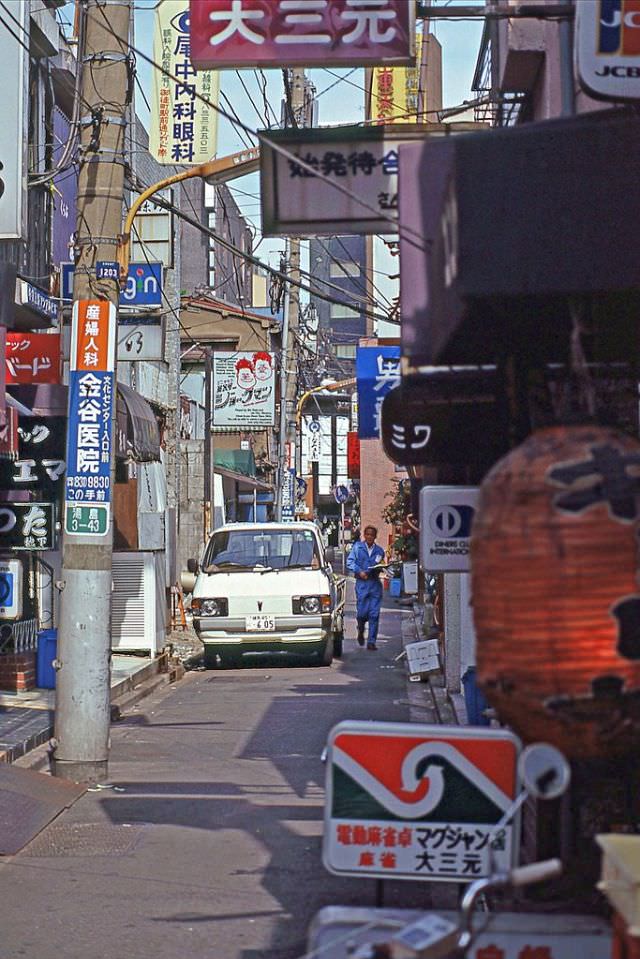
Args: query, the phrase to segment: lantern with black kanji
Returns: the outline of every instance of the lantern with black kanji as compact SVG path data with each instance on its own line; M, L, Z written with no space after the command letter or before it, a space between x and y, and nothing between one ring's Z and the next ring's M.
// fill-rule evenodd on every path
M509 724L527 741L543 739L557 744L569 757L584 759L623 755L640 746L640 591L639 570L640 492L640 443L630 436L599 426L556 426L536 433L496 464L484 480L472 533L472 581L474 618L476 630L478 680L501 721Z

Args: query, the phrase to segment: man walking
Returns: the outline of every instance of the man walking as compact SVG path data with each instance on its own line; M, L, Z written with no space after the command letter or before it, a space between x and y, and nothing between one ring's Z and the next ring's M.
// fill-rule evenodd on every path
M368 621L367 649L375 651L382 595L382 584L380 580L380 568L376 569L385 559L384 549L376 543L377 529L370 525L364 528L364 539L355 543L352 548L347 561L347 567L355 578L357 624L358 628L357 639L359 645L363 647L365 640L365 626Z

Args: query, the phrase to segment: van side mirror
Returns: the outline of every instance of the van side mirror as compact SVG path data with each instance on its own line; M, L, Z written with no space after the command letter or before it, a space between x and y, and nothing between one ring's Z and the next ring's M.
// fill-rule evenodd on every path
M199 570L199 566L198 562L195 558L191 558L187 560L187 568L188 572L197 575Z
M335 562L335 548L330 546L325 548L325 558L327 563L331 563Z

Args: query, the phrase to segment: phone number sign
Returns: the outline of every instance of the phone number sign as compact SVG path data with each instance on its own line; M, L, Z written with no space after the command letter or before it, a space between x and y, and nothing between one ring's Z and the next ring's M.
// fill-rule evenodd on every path
M115 385L115 308L108 301L80 301L74 304L69 382L69 420L65 490L65 531L73 535L106 535L109 529L111 494L111 455L112 451Z

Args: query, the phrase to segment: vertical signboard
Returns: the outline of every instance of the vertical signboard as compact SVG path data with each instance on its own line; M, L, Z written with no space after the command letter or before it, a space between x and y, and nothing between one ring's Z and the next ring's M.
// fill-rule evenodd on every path
M53 263L57 266L73 258L73 239L76 226L76 203L78 179L78 167L73 166L64 169L53 179L51 229L51 254ZM53 163L58 164L62 155L70 133L70 122L57 106L53 112Z
M292 468L287 468L284 472L282 495L282 522L293 522L295 518L296 486L296 471Z
M23 215L27 192L26 185L25 154L27 138L24 126L26 75L25 59L28 53L20 37L28 36L27 20L29 15L29 3L11 4L11 15L15 23L15 30L4 29L0 31L0 87L3 91L2 122L0 126L0 240L22 238L24 233Z
M155 70L150 131L150 151L160 164L199 164L209 161L216 153L217 125L217 111L199 98L196 94L217 106L219 87L219 76L217 72L209 70L197 74L190 58L191 52L190 14L188 0L165 0L157 6L153 52L154 59L170 76Z
M377 346L375 347L358 347L356 354L356 368L359 414L359 422L358 433L360 438L379 438L381 431L381 409L384 398L389 391L400 384L401 377L400 364L400 346Z
M109 301L86 300L74 303L73 311L69 382L69 406L66 480L65 485L65 529L67 533L81 536L106 535L110 526L111 498L111 455L115 401L115 361L116 309Z
M371 118L378 124L418 122L420 64L423 34L419 33L416 37L416 65L412 67L396 67L385 65L374 67L372 74L371 101Z

